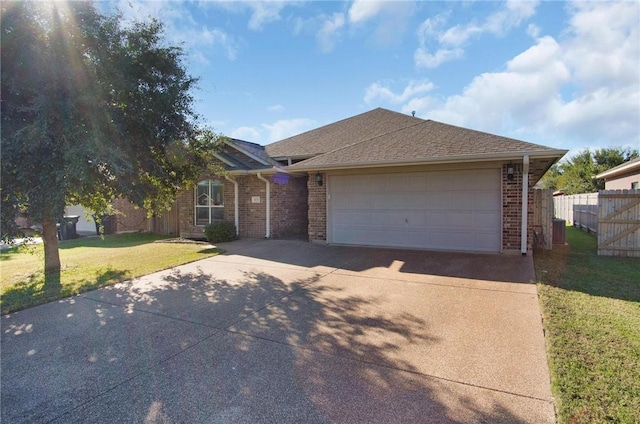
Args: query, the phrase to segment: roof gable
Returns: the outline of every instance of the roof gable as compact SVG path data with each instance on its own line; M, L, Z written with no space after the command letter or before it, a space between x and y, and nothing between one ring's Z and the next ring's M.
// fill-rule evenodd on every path
M275 161L268 156L264 150L264 146L237 139L227 138L224 143L221 149L215 153L216 157L225 164L225 168L230 171L237 170L247 170L266 169L278 165Z
M307 158L332 151L369 139L377 137L424 122L424 120L381 108L378 108L367 112L276 142L266 146L265 150L272 158L284 158L288 157L299 158Z

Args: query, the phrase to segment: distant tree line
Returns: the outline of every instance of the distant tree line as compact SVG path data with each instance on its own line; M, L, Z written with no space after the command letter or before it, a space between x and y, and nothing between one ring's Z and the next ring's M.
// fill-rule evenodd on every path
M596 175L630 160L639 157L639 153L637 149L616 147L612 148L603 148L592 151L586 149L567 159L553 165L543 177L541 183L543 188L562 191L566 195L595 192L604 189L604 179L595 179Z

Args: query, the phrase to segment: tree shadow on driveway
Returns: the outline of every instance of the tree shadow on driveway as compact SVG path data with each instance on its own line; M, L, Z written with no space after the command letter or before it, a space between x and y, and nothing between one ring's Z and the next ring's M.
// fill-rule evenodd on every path
M222 269L209 271L193 266L91 292L73 299L83 306L74 308L66 301L36 308L3 319L2 418L10 422L314 422L528 422L541 416L535 414L541 402L423 375L411 361L404 361L393 353L407 346L440 342L428 324L410 311L389 311L378 308L383 299L374 295L360 295L336 284L326 284L317 272L286 269Z

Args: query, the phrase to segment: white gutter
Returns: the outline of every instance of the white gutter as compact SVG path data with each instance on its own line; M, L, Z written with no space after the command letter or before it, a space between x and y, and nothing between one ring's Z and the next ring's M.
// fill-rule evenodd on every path
M227 175L225 175L225 179L230 182L233 183L234 187L234 221L236 229L236 236L239 236L239 189L237 181L231 178Z
M525 155L523 158L522 181L522 213L521 236L521 252L524 257L527 253L527 237L528 233L527 228L528 197L528 184L529 180L528 176L529 170L529 156Z
M266 184L266 231L265 238L268 239L270 238L270 184L269 180L262 177L261 173L259 172L256 174L257 178L265 182Z
M442 164L466 162L483 162L513 160L518 160L523 157L513 152L506 152L495 154L484 154L462 155L437 157L426 160L402 159L384 160L366 163L356 162L336 164L327 164L299 166L295 164L287 168L291 171L319 171L364 168L372 168L390 166L408 166L421 165ZM527 157L534 157L539 159L552 158L556 159L566 154L569 150L546 150L542 151L532 151L527 153ZM304 165L301 161L300 165Z

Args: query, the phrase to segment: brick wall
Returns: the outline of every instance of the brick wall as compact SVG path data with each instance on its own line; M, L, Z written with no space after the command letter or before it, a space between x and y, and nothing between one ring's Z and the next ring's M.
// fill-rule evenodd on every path
M507 178L507 164L502 165L502 187L503 209L503 226L502 243L503 251L520 251L521 246L522 188L521 190L523 164L515 164L514 178L511 182ZM527 244L527 250L532 250L533 232L532 224L534 215L533 204L532 182L535 164L530 166L529 179L529 187L527 201L528 205L527 210L527 221L528 225Z
M307 177L292 177L290 176L282 181L272 177L271 192L272 197L271 204L271 237L276 238L302 238L307 239L308 220L307 183Z
M326 215L326 195L327 179L326 174L322 174L323 182L323 186L318 186L315 180L315 174L310 174L307 181L308 193L308 236L310 241L326 241L327 218Z
M271 179L270 187L271 203L271 225L270 238L306 238L307 230L307 190L306 177L290 178L287 182ZM253 175L234 177L238 184L238 198L239 236L246 238L264 238L266 234L266 183ZM177 200L179 208L180 233L182 237L191 238L202 238L203 227L194 224L194 188L180 192ZM231 182L224 180L224 220L234 223L234 186ZM259 199L257 203L252 202L254 198Z
M239 236L250 238L264 238L266 234L266 184L253 175L248 175L235 178L239 186ZM259 197L259 203L252 203L252 197Z

